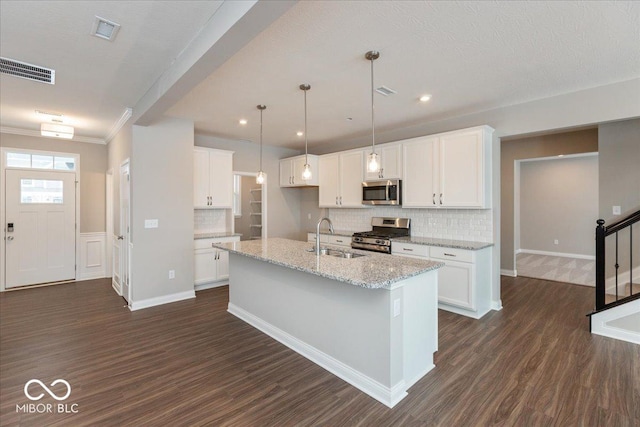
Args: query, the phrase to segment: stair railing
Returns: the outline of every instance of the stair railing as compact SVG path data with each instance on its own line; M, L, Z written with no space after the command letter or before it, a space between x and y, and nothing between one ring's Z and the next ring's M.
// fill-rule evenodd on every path
M604 310L608 308L622 304L640 297L640 287L637 283L634 290L633 275L633 224L640 222L640 209L611 224L605 225L604 219L598 219L595 235L596 241L596 278L596 287L595 310L596 312ZM618 292L619 278L619 244L618 233L628 228L629 232L629 280L630 294L627 296L619 297ZM615 301L606 303L606 275L605 270L606 238L611 235L615 235Z

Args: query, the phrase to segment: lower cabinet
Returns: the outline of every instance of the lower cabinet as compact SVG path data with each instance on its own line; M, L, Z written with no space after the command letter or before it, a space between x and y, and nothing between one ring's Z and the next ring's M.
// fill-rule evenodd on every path
M444 262L445 266L438 270L438 305L440 309L478 319L490 310L491 302L491 247L478 250L468 250L452 248L437 247L406 243L392 242L392 254L402 256L426 259L434 261Z
M212 247L212 244L239 241L239 236L232 237L203 239L198 239L194 241L195 254L194 255L194 282L196 290L201 290L226 285L229 274L229 256L228 252Z
M321 234L320 237L321 244L327 244L336 246L351 247L351 237L349 236L338 235L326 234ZM308 233L307 240L308 242L315 243L316 239L316 233Z

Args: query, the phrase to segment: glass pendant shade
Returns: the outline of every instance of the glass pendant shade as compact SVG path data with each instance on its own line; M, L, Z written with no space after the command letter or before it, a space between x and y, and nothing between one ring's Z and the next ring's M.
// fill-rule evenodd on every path
M380 164L379 165L378 155L374 152L373 152L369 154L368 159L367 166L368 172L374 173L379 172Z
M259 172L256 177L256 183L259 184L263 184L265 180L265 173L264 175L263 171L259 171Z
M305 163L302 174L302 179L306 181L311 179L312 177L312 173L310 165L307 163Z

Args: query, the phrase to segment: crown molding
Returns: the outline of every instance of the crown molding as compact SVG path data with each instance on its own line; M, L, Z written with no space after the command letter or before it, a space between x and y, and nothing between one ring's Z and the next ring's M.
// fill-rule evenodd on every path
M21 128L7 127L2 126L0 129L0 133L12 134L19 135L36 137L43 138L47 138L42 136L39 130L25 129ZM106 141L104 139L75 135L72 139L68 139L65 141L72 141L106 145ZM59 139L57 138L48 138L51 139Z
M126 123L132 116L133 111L132 108L125 108L122 115L118 120L113 126L105 139L106 143L109 143L118 133Z

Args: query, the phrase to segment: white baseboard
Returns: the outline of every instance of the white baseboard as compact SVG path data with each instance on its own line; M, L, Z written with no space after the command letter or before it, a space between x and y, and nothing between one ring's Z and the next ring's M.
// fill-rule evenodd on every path
M501 275L503 275L511 277L517 277L517 272L514 268L514 270L501 269L500 272Z
M157 297L151 298L139 301L132 301L129 306L130 310L133 311L165 304L184 300L192 298L195 298L195 291L192 290L188 291Z
M118 295L122 296L122 293L121 288L118 282L112 278L112 287Z
M210 283L196 284L194 285L195 291L199 291L218 287L227 286L229 283L228 279L223 281Z
M571 258L591 260L595 260L595 256L593 255L576 254L568 253L555 252L534 250L526 249L516 249L516 254L524 253L525 254L532 254L541 255L562 257Z
M106 232L92 232L90 233L80 233L80 261L76 273L76 280L80 281L108 277L106 269Z
M497 299L499 300L492 300L490 304L491 311L492 310L496 311L500 311L504 308L503 307L501 299Z
M390 388L383 385L371 378L300 340L233 304L229 302L227 311L237 317L281 343L362 391L390 408L392 408L406 396L408 385L403 381Z
M640 334L636 332L608 325L609 322L633 314L640 312L640 300L637 299L628 303L591 315L591 332L594 334L616 339L636 344L640 344Z

